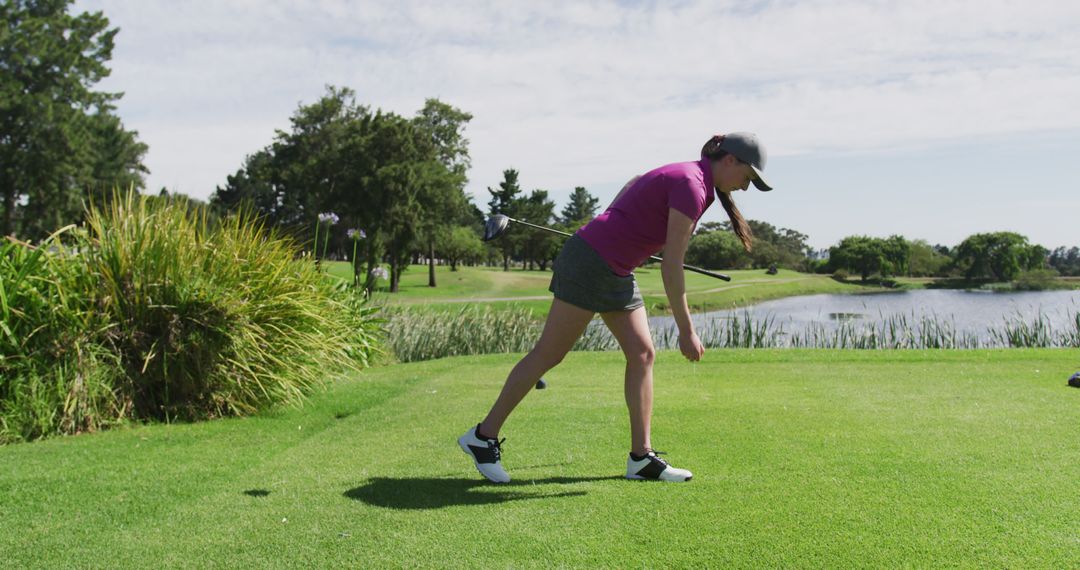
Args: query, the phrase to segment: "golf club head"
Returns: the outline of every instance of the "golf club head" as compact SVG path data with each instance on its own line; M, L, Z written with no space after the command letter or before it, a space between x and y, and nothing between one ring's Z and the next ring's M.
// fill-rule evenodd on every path
M508 227L510 218L504 215L495 215L489 218L488 218L485 224L483 241L490 241L502 235Z

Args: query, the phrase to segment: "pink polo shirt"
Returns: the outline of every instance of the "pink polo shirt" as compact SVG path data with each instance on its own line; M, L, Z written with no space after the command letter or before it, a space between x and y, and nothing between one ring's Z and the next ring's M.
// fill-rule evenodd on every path
M645 173L617 200L606 210L576 232L605 259L614 272L625 277L650 256L662 250L666 239L669 208L673 208L683 213L696 223L714 200L712 173L708 159L698 161L669 164Z

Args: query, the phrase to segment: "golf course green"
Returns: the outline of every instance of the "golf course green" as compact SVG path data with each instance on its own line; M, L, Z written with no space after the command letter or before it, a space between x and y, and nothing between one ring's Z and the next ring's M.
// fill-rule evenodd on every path
M482 481L454 439L485 413L517 355L462 357L370 369L337 382L303 406L245 418L186 424L139 426L0 448L0 565L14 567L772 567L1080 567L1080 495L1076 491L1076 462L1080 455L1080 391L1065 384L1080 363L1074 350L1012 350L991 351L714 350L694 365L672 351L657 355L653 442L674 464L694 471L691 483L630 482L622 478L629 443L621 380L624 362L619 352L576 352L546 377L550 389L531 393L505 427L504 462L515 481L502 487Z

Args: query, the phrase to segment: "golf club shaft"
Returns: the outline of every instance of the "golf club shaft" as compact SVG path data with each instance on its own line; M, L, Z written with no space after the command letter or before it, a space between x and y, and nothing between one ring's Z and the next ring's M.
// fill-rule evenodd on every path
M683 269L726 281L731 281L730 277L726 275L714 272L691 265L683 264ZM572 237L572 234L558 230L516 219L508 217L509 221L515 223L542 230L552 233L568 237ZM658 256L651 256L648 258L654 261L663 262L662 258Z

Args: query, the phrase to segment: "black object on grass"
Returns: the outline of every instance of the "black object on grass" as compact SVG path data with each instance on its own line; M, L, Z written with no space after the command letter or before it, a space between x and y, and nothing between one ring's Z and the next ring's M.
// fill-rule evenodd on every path
M537 390L541 390L546 388L547 386L546 382L541 378L536 384L535 387Z
M1072 387L1080 388L1080 371L1071 376L1067 384Z

